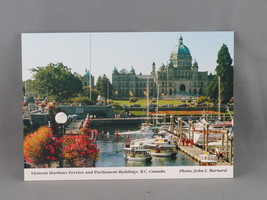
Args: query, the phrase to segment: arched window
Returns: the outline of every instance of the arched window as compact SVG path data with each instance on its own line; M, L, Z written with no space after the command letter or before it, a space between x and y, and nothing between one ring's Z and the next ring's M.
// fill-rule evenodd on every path
M186 88L184 84L181 84L180 86L180 90L181 92L185 92L186 90Z

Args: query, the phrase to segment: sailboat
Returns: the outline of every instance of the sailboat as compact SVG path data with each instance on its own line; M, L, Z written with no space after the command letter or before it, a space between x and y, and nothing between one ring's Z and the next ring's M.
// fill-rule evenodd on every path
M118 133L120 135L136 135L151 136L151 138L154 134L153 128L151 128L151 124L149 122L149 78L147 75L147 86L146 90L147 98L147 120L146 122L141 124L141 130L135 131L130 131Z
M218 77L218 120L212 123L208 123L205 119L206 118L203 119L199 122L194 124L193 127L194 135L193 139L195 144L201 144L203 143L204 135L207 130L204 130L204 124L209 124L209 126L208 133L209 131L208 137L208 141L211 142L217 142L217 141L222 139L223 135L224 134L222 130L224 129L225 130L233 127L233 120L229 121L221 121L221 94L220 77ZM233 119L231 114L230 113L231 119Z

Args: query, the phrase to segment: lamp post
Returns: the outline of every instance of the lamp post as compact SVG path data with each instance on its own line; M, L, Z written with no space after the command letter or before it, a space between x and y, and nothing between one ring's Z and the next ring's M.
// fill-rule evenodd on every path
M64 125L67 121L67 116L64 112L60 112L56 114L55 117L55 121L58 122L56 123L60 125L60 130L59 137L61 137L64 133L64 131L65 133L64 128L65 130Z
M65 132L64 129L65 131L64 125L67 121L67 116L64 112L60 112L55 115L55 119L56 123L60 125L60 130L58 134L58 138L62 137ZM59 157L59 167L62 168L63 168L63 156L61 151L61 155Z

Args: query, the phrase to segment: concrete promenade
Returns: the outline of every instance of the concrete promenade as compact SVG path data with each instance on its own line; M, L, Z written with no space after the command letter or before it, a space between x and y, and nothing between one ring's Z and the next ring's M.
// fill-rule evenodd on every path
M74 121L76 122L71 122L71 123L66 129L66 134L72 133L73 134L78 134L79 132L79 130L82 124L82 121Z

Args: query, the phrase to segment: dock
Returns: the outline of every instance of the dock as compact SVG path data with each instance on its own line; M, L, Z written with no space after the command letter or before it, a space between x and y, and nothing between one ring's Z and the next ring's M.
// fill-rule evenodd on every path
M199 155L205 154L206 152L206 151L198 147L194 146L190 147L192 146L186 146L178 145L178 148L183 152L189 156L196 161L199 161ZM217 165L230 165L230 163L226 162L219 162L218 160Z
M145 118L141 117L134 117L130 118L105 118L95 119L91 119L91 120L90 124L93 125L113 125L113 124L115 125L120 124L118 125L127 124L139 124L137 125L141 124L142 120L143 122Z

